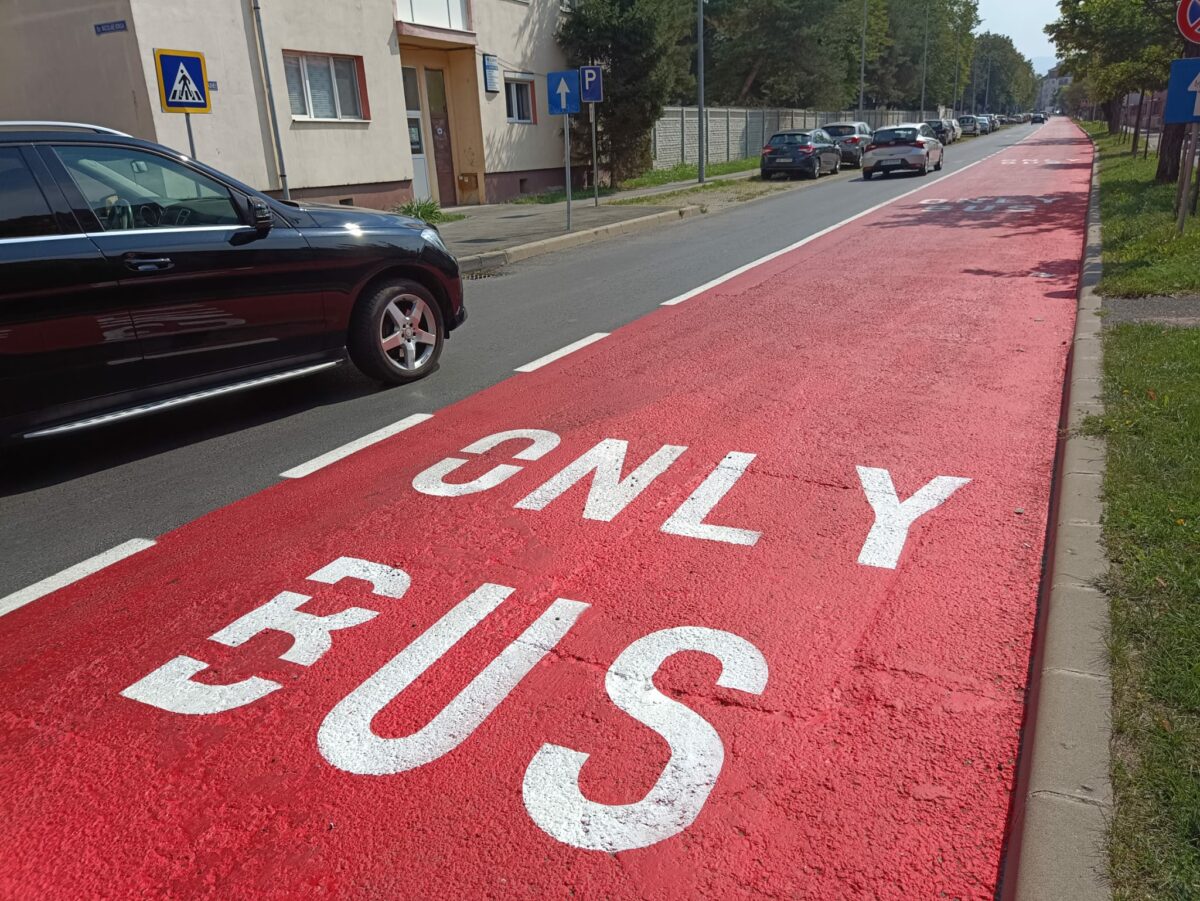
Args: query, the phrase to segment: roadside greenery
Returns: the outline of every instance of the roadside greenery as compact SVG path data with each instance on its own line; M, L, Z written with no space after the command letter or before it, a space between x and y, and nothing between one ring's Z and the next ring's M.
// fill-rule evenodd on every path
M1120 143L1118 137L1105 135L1104 123L1085 123L1096 142L1100 153L1100 205L1103 228L1103 277L1098 288L1102 294L1113 296L1137 296L1171 294L1200 293L1200 221L1191 218L1184 236L1175 235L1176 221L1173 211L1175 185L1155 182L1156 160L1131 156L1128 144Z
M859 106L860 46L864 0L708 0L704 5L706 100L711 105L848 110ZM595 63L605 69L605 100L596 107L601 155L618 184L650 168L649 131L667 103L696 103L696 5L676 0L575 0L562 17L557 36L569 66ZM1028 110L1035 100L1037 83L1031 62L1019 53L1006 35L974 33L980 22L977 0L926 0L916 15L912 0L867 0L865 107L916 110L941 106L1008 112ZM588 123L583 115L572 126L581 158L591 150Z
M428 224L434 225L466 219L466 214L456 213L448 213L442 210L438 202L431 198L418 200L412 200L402 205L394 207L392 211L396 213L418 219Z
M1084 431L1107 437L1105 537L1111 566L1105 585L1111 603L1111 646L1113 693L1113 779L1115 807L1109 835L1110 873L1114 896L1119 901L1200 898L1200 330L1141 325L1120 325L1107 331L1105 341L1105 415L1088 420Z
M658 186L675 182L694 180L698 177L698 168L696 164L688 163L681 163L667 169L653 169L639 176L628 179L620 184L622 189L633 189ZM716 176L730 174L756 169L760 163L760 157L756 153L752 158L715 163L706 164L706 176Z

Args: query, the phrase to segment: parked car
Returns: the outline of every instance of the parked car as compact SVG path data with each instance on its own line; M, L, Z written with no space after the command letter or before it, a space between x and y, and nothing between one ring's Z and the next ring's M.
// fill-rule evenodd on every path
M765 181L779 174L789 176L797 174L815 179L825 172L836 173L840 170L841 160L840 148L830 135L821 129L815 129L808 131L785 131L774 134L762 151L760 163L760 174Z
M932 170L941 170L944 162L944 147L927 123L907 123L898 126L877 130L863 158L863 179L868 180L877 172L885 175L900 171L914 171L924 175Z
M957 118L952 117L945 120L952 133L952 143L960 139L963 133L962 129Z
M944 145L952 142L952 132L947 125L944 119L931 119L924 122L934 133L938 140Z
M999 116L995 114L990 114L988 118L989 118L990 125L992 131L996 131L1000 128L1000 124Z
M459 268L436 229L414 219L375 210L276 200L174 150L101 127L52 123L0 122L0 440L46 436L104 424L323 370L349 359L369 377L394 385L420 378L435 369L447 338L466 319Z
M986 116L977 116L976 119L980 130L979 134L990 134L994 129L990 118Z
M1046 121L1046 116L1042 113L1033 113L1029 121L1033 124L1044 124Z
M859 168L865 148L870 141L874 130L865 122L836 122L822 126L823 130L836 141L841 151L842 163Z
M976 136L981 134L978 118L974 116L961 116L958 120L963 136L967 135Z

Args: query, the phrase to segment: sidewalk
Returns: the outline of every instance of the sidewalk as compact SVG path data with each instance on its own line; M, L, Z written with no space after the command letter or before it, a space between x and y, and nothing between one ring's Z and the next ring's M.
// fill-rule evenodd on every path
M445 212L466 215L465 219L438 226L447 244L467 272L515 261L513 253L503 257L503 252L534 245L537 252L559 249L558 239L562 239L562 246L569 246L608 234L624 233L657 226L671 219L671 212L683 218L703 212L686 196L664 197L662 204L627 202L633 199L675 194L698 186L694 180L618 192L602 197L597 208L590 192L585 192L572 203L572 231L566 231L566 203L505 203L447 208ZM757 168L743 172L709 178L709 183L741 182L757 174ZM553 246L540 247L541 242L554 240Z

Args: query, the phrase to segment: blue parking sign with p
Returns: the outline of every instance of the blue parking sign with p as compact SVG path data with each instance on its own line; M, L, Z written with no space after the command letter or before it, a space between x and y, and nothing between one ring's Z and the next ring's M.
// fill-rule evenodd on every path
M207 113L211 111L211 97L204 56L198 51L164 50L156 49L154 53L161 105L164 112L187 113Z
M603 102L603 91L602 70L601 66L581 66L580 70L581 92L581 101L587 103L596 103Z

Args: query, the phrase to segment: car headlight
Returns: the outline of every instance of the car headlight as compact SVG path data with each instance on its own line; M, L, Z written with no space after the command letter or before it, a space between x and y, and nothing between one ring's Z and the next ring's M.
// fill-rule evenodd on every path
M434 227L426 227L420 233L423 240L428 243L440 249L445 253L449 254L450 252L439 232Z

